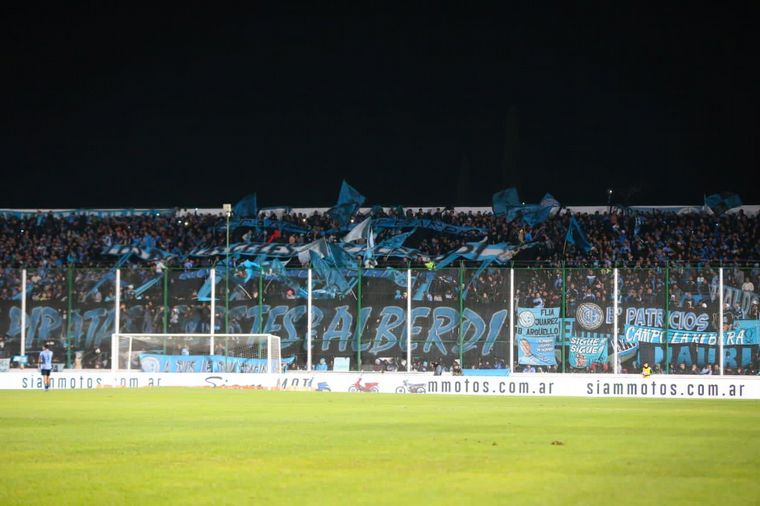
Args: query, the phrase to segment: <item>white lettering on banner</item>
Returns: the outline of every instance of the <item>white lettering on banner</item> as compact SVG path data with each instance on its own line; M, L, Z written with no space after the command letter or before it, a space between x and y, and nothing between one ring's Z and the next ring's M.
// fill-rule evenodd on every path
M343 392L486 395L499 396L645 397L664 398L760 399L760 378L735 376L654 376L644 379L637 375L537 374L516 374L509 376L437 376L415 373L297 373L277 374L193 373L134 373L72 372L53 373L50 384L53 390L72 389L170 387L238 388ZM35 372L10 372L0 374L0 389L39 390L44 388L41 376Z

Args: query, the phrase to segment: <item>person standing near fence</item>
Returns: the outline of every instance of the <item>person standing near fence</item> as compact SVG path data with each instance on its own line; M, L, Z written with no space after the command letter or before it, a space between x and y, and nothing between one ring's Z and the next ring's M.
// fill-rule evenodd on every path
M49 345L45 344L43 348L44 348L39 357L39 368L44 380L44 387L46 391L49 390L50 384L50 375L52 368L52 362L53 354L51 350L49 349Z

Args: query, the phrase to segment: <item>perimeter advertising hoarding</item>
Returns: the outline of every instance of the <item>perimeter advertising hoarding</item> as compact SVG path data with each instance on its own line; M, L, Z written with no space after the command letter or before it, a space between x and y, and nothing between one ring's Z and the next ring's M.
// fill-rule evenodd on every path
M276 374L132 373L86 372L71 371L52 375L52 390L73 389L164 387L191 387L329 391L333 392L457 394L466 395L509 396L634 397L688 399L702 398L723 399L760 399L760 378L737 376L653 376L645 379L637 375L602 375L516 374L506 377L471 376L457 377L447 375L371 373L298 373ZM36 370L0 373L0 389L42 390L41 376Z

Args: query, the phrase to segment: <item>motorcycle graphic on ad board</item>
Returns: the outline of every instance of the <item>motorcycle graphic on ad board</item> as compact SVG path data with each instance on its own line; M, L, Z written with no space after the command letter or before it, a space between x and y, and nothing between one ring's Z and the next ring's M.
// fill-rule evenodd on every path
M424 383L411 383L407 380L403 380L403 385L396 388L396 393L426 393L426 387Z
M361 377L359 377L356 382L349 387L348 392L378 392L379 390L377 382L369 382L362 384L361 381Z

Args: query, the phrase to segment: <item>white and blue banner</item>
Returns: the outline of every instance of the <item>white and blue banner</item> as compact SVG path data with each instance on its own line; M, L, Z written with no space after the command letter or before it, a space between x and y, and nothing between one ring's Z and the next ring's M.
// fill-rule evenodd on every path
M142 247L138 246L114 244L114 245L105 248L102 252L102 254L122 257L126 255L131 255L145 261L150 261L173 256L172 254L158 248Z
M258 373L267 372L267 360L256 358L229 357L221 355L169 355L146 353L139 353L140 368L144 372L156 373L163 372L205 372ZM294 356L281 360L281 367L294 361Z
M417 228L428 229L436 232L455 235L462 235L470 233L486 234L488 229L481 227L453 225L439 220L414 218L401 218L403 219L385 217L372 220L372 227L379 230L386 229L398 229Z
M602 364L607 362L608 354L607 338L603 337L570 337L569 342L569 362L571 367L576 368L585 368L595 364Z
M657 344L681 344L693 344L701 346L719 346L719 333L714 331L708 332L703 332L679 330L668 330L666 338L664 329L660 328L632 325L624 325L624 342L630 344L648 343ZM739 320L735 329L723 331L723 346L747 346L760 344L760 321L754 320Z
M559 338L560 332L560 308L517 308L517 315L516 335L519 337L548 337Z
M518 341L518 363L522 365L527 365L546 366L557 365L555 353L555 337L520 337Z
M555 346L560 333L560 308L518 308L516 324L516 338L518 342L518 363L524 365L536 365L543 366L556 365Z

